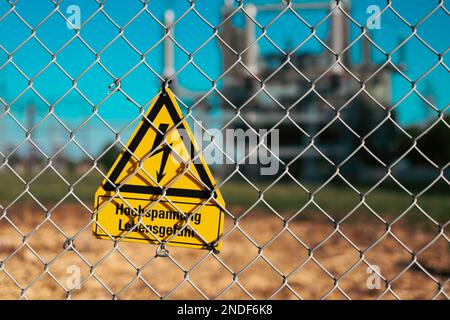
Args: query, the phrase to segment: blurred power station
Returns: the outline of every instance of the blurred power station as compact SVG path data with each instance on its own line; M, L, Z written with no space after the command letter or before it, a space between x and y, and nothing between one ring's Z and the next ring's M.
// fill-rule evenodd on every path
M361 140L388 116L394 118L396 114L391 114L382 107L391 105L391 69L371 62L370 41L362 37L361 62L353 66L349 57L350 33L350 21L343 12L351 12L350 1L342 1L338 8L335 1L291 4L293 10L331 12L328 37L321 53L296 50L290 56L279 53L261 55L259 49L255 19L258 14L270 12L277 14L286 5L278 4L257 5L249 4L245 6L245 24L238 28L229 17L236 9L231 1L225 1L221 12L224 23L220 31L224 75L220 91L226 99L220 99L219 128L238 115L228 128L278 129L280 136L280 159L285 163L290 163L289 172L303 179L315 181L336 171L328 160L338 165L361 145ZM377 129L364 144L376 154L384 154L391 148L395 131L390 128L382 127ZM370 174L379 175L375 170L367 170L370 165L370 157L356 153L342 170L349 176L370 178ZM173 74L173 49L166 39L165 52L165 76ZM207 101L197 108L199 120L205 118L217 105L217 101ZM198 93L188 91L176 83L174 88L181 97L196 97ZM242 165L239 169L251 176L257 175L259 171L254 165ZM173 13L166 13L166 26L173 22ZM285 168L280 164L280 171Z

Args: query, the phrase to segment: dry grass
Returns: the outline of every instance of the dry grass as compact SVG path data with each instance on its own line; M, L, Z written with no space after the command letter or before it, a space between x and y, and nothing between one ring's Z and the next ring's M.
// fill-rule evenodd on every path
M155 246L138 244L122 243L118 246L123 255L113 248L113 242L94 239L89 226L75 239L76 251L64 251L63 244L65 239L48 221L40 225L45 216L36 209L24 206L17 206L8 211L8 216L25 235L39 225L38 229L25 241L29 246L16 251L23 239L5 219L0 220L0 260L6 260L4 270L16 280L16 285L4 272L0 272L0 299L18 298L22 291L17 285L27 289L24 295L31 299L61 299L67 296L54 277L65 287L69 278L68 267L74 265L80 267L83 285L73 293L72 299L110 299L114 292L121 299L152 299L157 298L149 286L164 296L172 292L168 298L198 299L202 297L184 277L183 271L168 258L154 258ZM265 260L269 260L281 273L288 274L300 266L288 279L288 286L282 289L272 298L281 299L297 298L289 289L294 290L304 299L317 299L323 297L335 287L331 276L338 278L347 271L352 270L339 280L339 288L352 298L366 299L378 297L385 289L383 282L381 289L368 290L366 283L369 275L365 263L357 264L360 255L342 236L336 233L326 240L313 254L313 259L308 259L308 253L292 235L283 232L263 250L264 257L258 257L258 249L238 231L234 229L224 241L223 250L218 256L231 270L239 274L237 279L240 285L256 298L262 299L272 296L283 283L282 278ZM365 254L366 261L371 264L378 265L386 278L395 280L391 287L399 297L413 299L430 299L437 293L438 287L431 277L443 283L449 279L450 269L450 257L449 242L442 236L418 256L419 265L427 271L429 276L416 264L397 277L399 273L410 265L412 256L391 237L387 236ZM219 297L225 299L250 298L233 280L233 274L224 268L215 258L204 251L176 248L169 248L171 255L181 267L187 270L194 268L189 274L189 280L209 298L215 297L231 284L229 289ZM242 220L241 228L261 246L282 230L283 225L278 218L262 212L255 212ZM384 226L366 217L342 225L340 230L352 241L363 250L384 234ZM289 223L290 230L310 248L314 248L334 231L333 225L323 220L309 220ZM81 206L63 205L52 212L52 220L67 234L71 236L89 223L89 216ZM439 234L436 229L425 229L416 225L395 224L392 230L395 236L417 253ZM327 298L346 298L336 289ZM136 280L136 270L130 263L141 269L141 277ZM94 265L102 259L91 276L89 265ZM450 294L450 283L444 285L445 294ZM226 223L226 231L234 225L229 219ZM48 272L39 277L45 270L44 263L48 263ZM388 292L382 298L394 298L392 294ZM239 215L240 210L236 208L232 211ZM106 290L103 286L107 286L111 291ZM319 267L318 262L326 271Z

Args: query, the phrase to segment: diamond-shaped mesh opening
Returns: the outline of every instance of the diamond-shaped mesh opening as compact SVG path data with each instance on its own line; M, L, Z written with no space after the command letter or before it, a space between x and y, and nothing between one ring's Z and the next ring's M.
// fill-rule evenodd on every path
M435 221L420 209L418 207L414 206L405 213L392 227L392 231L398 239L404 243L409 248L413 251L416 252L429 243L438 235L440 228ZM410 232L408 223L416 224L414 232Z
M56 257L64 247L64 243L66 239L63 233L54 226L50 220L48 220L42 223L39 223L39 228L27 237L27 243L35 252L38 255L46 262L48 262Z
M65 141L63 150L61 147L61 151L55 158L55 160L62 157L68 157L76 160L73 162L79 162L80 160L91 161L102 154L104 150L99 150L96 148L94 143L96 134L101 134L102 136L100 143L105 147L110 144L113 139L114 135L111 130L95 117L91 117L89 121L83 119L83 124L77 127L72 133L68 133L68 137L71 135L75 137L72 141Z
M24 246L18 248L14 255L10 257L6 261L3 268L9 273L11 277L15 279L18 284L21 288L25 288L37 279L42 273L44 269L43 263L39 256L28 247ZM27 264L28 268L26 270L20 267L24 264Z
M4 299L13 299L21 294L21 290L19 286L17 286L15 282L5 273L1 271L0 276L0 285L1 283L0 289L0 293Z
M289 286L300 296L304 299L316 299L323 298L333 287L333 282L332 278L311 259L301 263L295 273L291 274L288 280ZM318 282L314 280L318 278L324 279L322 281Z
M20 197L20 199L13 204L8 204L9 206L7 210L7 217L14 226L14 229L16 229L24 235L31 233L37 226L45 220L45 209L40 206L29 194L25 194Z
M107 4L105 2L103 12L107 14L108 18L112 21L114 21L117 25L122 26L126 24L136 16L137 12L142 9L142 4L138 2L131 3L125 7L130 10L123 12L124 6L116 2L112 2Z
M168 300L189 299L193 300L194 299L198 300L200 299L204 299L204 297L195 286L186 281L181 284L175 291L166 298Z
M148 88L149 84L157 84L157 79L155 75L149 71L148 67L143 64L139 64L132 72L128 74L126 78L121 81L121 87L127 94L131 98L140 105L144 105L153 99L152 93ZM127 101L122 103L124 108L136 108ZM109 108L112 104L107 102Z
M439 111L442 110L448 106L448 99L442 98L439 96L439 92L442 85L441 83L436 83L433 79L450 79L446 68L441 64L434 66L432 70L427 75L424 79L417 83L417 89L422 95L421 99L424 106L424 110L429 118L433 119L438 116Z
M391 177L387 177L374 189L370 189L366 191L365 202L372 212L381 218L387 221L392 221L410 207L413 201L413 197L400 185Z
M193 62L189 61L189 57L184 53L179 53L182 65L181 69L177 70L178 74L177 77L181 87L182 86L188 90L197 90L201 92L204 90L209 90L212 86L211 86L213 74L208 73L208 68L200 68L196 63L197 55L194 55ZM182 106L182 110L184 109Z
M430 144L435 143L439 144L441 143L445 143L445 140L449 133L450 129L443 121L439 121L437 124L432 127L430 127L424 135L418 139L417 147L423 154L427 158L439 166L443 166L447 164L450 160L450 155L448 150L443 150L439 153L434 150L430 149Z
M72 78L76 78L92 65L91 64L94 62L95 57L94 53L86 47L80 38L75 38L67 44L63 48L58 55L58 62L61 66Z
M304 39L310 34L310 30L306 24L302 20L298 19L296 14L289 10L279 15L275 15L279 13L273 13L265 15L263 19L259 22L264 25L265 24L270 23L266 33L267 37L277 44L281 48L284 50L291 50L299 46ZM278 31L280 29L284 29L287 28L291 28L297 31L288 38L289 39L284 39ZM277 18L274 20L275 16Z
M315 192L314 199L315 203L320 206L321 209L329 214L331 218L336 220L345 216L358 205L360 201L360 197L352 185L350 185L338 177L334 177L326 186Z
M294 220L290 222L288 227L291 233L303 242L309 249L313 249L316 247L335 231L335 224L332 222L331 217L322 210L314 203L310 203L296 215Z
M441 41L443 34L439 33L437 37L435 28L433 28L433 24L437 23L440 21L444 21L448 18L448 14L444 9L444 5L437 10L427 19L421 22L420 28L418 30L418 34L426 43L437 51L442 52L446 49Z
M343 162L353 153L355 152L360 145L360 138L353 133L349 131L343 123L339 121L335 121L327 127L323 128L323 129L318 136L315 144L320 151L331 161L336 164L339 164ZM345 140L346 146L345 148L341 147Z
M33 180L33 181L30 185L30 192L33 194L40 194L36 199L42 203L49 203L53 199L58 200L64 197L67 192L68 192L69 188L66 181L62 180L56 173L53 168L49 168L41 172L41 174Z
M5 207L18 197L24 190L25 185L23 180L22 180L20 175L16 172L5 166L0 169L0 174L5 184L10 185L8 189L3 191L0 195L0 206Z
M391 284L391 288L400 299L416 299L420 296L423 296L424 299L432 299L434 295L438 292L438 285L426 274L414 268L409 268L404 272L400 278Z
M152 260L148 263L142 271L142 276L151 287L161 296L166 296L176 289L178 285L184 281L184 271L171 261L166 259L157 258ZM160 277L161 272L167 275L167 277Z
M36 144L39 149L46 154L49 158L53 156L55 160L55 158L61 157L60 152L69 139L69 133L65 127L65 124L63 124L54 117L52 116L47 116L41 123L44 125L41 127L37 127L32 133L33 144ZM52 138L53 139L49 139L48 136L51 132Z
M74 251L83 261L83 263L90 267L95 265L100 260L111 252L112 246L110 242L106 241L100 241L99 246L93 247L90 241L92 234L92 224L89 216L80 208L71 205L70 210L64 211L71 215L66 218L68 227L63 224L61 228L63 229L72 240L73 245L76 250ZM57 211L55 221L59 222L63 218L59 216ZM142 254L142 257L148 257L148 253L147 255ZM60 244L62 249L64 247L64 243ZM134 253L133 257L139 256ZM110 262L110 264L114 264L114 262ZM88 290L89 286L85 289ZM76 264L81 264L80 262Z
M44 21L43 20L39 21L41 23L36 30L36 36L51 52L55 52L59 50L65 46L70 40L74 35L74 31L68 28L67 27L67 22L61 15L55 12ZM37 7L33 11L40 15L49 15L52 10L54 10L54 5L52 5L52 8L48 8L47 3L42 6L37 6L33 4L32 6ZM24 9L20 11L23 12L33 17L33 13L24 4ZM33 27L37 26L38 23L30 25ZM68 6L63 9L66 10Z
M382 300L397 300L399 299L398 295L397 295L391 290L387 291L383 291L377 299Z
M51 213L50 217L52 222L57 226L58 230L64 234L68 237L78 234L74 240L75 244L79 244L77 240L83 238L83 232L80 236L78 233L80 229L87 225L90 220L90 212L83 204L78 202L73 196L69 196L66 201L57 206L53 206L51 209ZM63 243L56 244L63 249ZM79 196L82 200L86 200L83 196Z
M384 282L371 267L361 262L360 264L359 264L348 273L339 280L339 287L350 296L350 298L360 297L364 299L375 299L384 291L386 287Z
M240 219L239 225L247 235L251 237L260 247L265 244L275 236L283 227L283 220L268 209L266 205L261 204L251 209L253 210L246 212L246 216ZM263 233L263 231L260 224L262 223L257 220L260 220L263 219L268 223ZM265 218L260 218L263 214Z
M194 285L200 289L203 293L210 297L216 297L228 287L233 281L233 274L229 272L212 256L208 256L203 263L191 271L189 277L192 281ZM209 284L212 280L215 284L212 288Z
M50 85L52 88L52 93L47 94L46 99L50 104L54 103L68 91L72 86L72 82L68 76L58 67L54 64L51 64L42 71L33 81L33 88L37 91L42 93L46 93Z
M232 297L235 297L240 300L251 300L252 298L248 293L248 291L240 285L236 283L228 288L219 298L224 299L232 299Z
M140 55L132 49L123 38L120 37L106 47L102 54L102 64L113 74L123 74L127 72L132 68L140 61ZM122 64L118 64L115 62L123 56L129 57Z
M434 239L433 243L420 253L418 257L418 263L413 266L413 270L429 277L429 279L432 279L436 286L440 286L445 292L445 284L448 279L450 272L448 263L450 258L448 250L449 246L447 241L442 237L438 237Z
M418 204L422 210L422 213L426 214L429 218L433 219L439 223L444 224L449 220L446 217L447 204L444 202L442 206L437 206L436 203L440 202L446 194L448 194L450 187L448 183L442 179L439 179L432 184L427 190L427 192L423 193L418 199Z
M412 255L408 249L389 233L388 233L383 237L379 239L365 254L366 261L371 265L377 266L380 270L381 275L387 280L390 281L396 277L409 266L412 260Z
M376 241L382 237L386 229L386 225L382 218L367 207L363 205L360 205L352 209L340 222L339 229L346 238L358 248L363 251L371 247Z
M107 254L99 265L95 269L95 274L100 278L101 278L105 286L109 288L112 292L117 293L128 283L136 276L136 271L134 267L128 263L125 257L117 251L113 250ZM123 267L119 269L116 268L116 265L120 265Z
M78 290L74 290L71 296L72 299L82 299L87 296L92 294L96 299L103 300L111 300L112 295L110 291L106 288L99 278L92 274L88 276L82 280L82 287Z
M252 184L238 173L235 173L223 186L224 197L226 197L232 201L233 201L235 209L240 209L235 212L243 212L252 206L259 198L259 190L257 186L252 186Z
M317 247L314 251L314 257L320 264L320 265L336 278L340 277L352 267L359 259L359 253L346 239L337 233L335 233L328 238L327 241Z
M107 97L109 92L108 88L114 81L114 79L97 63L94 64L94 58L92 61L93 65L88 68L82 72L81 77L77 81L77 88L79 92L83 95L84 99L90 100L90 104L96 105L103 101ZM102 90L94 89L91 83L96 83L96 86ZM107 103L108 99L103 105Z
M110 20L105 15L101 13L97 13L90 17L89 21L85 21L85 24L82 29L82 37L91 48L97 52L106 48L108 44L116 38L118 34L118 30ZM101 32L101 37L95 36L96 32ZM97 8L92 8L93 10L98 9L98 5ZM98 28L102 25L101 29Z
M290 168L294 170L293 174L295 179L301 182L303 179L312 183L318 186L324 183L335 175L335 170L336 164L332 163L319 149L309 145L297 155L297 156L288 163Z
M285 175L275 182L271 182L267 187L262 188L264 195L264 201L266 205L265 210L266 211L275 215L275 211L281 218L288 219L296 213L299 208L305 205L309 200L309 195L308 191L304 189L305 187L294 182L292 178L287 175Z
M184 15L182 19L178 21L175 27L177 30L175 34L177 43L185 50L189 52L192 52L198 48L206 43L213 33L213 29L206 23L201 19L201 17L192 10L188 10L186 15ZM186 32L192 27L191 33L192 39L185 36Z
M163 26L159 23L150 15L146 12L143 12L132 20L127 26L124 32L124 36L131 42L136 49L143 53L146 52L154 46L161 38L161 36L164 32ZM157 30L161 30L158 34Z
M9 222L4 216L0 221L0 225L3 231L4 230L0 238L1 255L0 258L3 262L6 258L14 253L14 251L18 249L22 243L23 238L20 234L14 227L15 226Z
M28 86L28 82L26 78L23 74L18 71L16 67L11 64L6 64L2 69L2 73L10 78L16 85L8 89L8 96L4 92L5 97L5 101L12 103L15 99L19 99L21 94L26 90Z
M266 299L272 295L282 284L282 278L274 268L260 257L255 261L247 268L240 273L238 277L239 283L247 290L252 293L253 296L258 299Z
M280 232L277 237L267 244L263 252L265 257L281 272L286 275L293 271L297 267L300 262L307 259L308 255L308 251L305 246L301 244L295 236L285 231ZM295 224L295 222L291 222L290 224Z
M300 299L298 295L291 289L285 286L286 287L282 287L276 294L271 297L271 300L295 300Z
M418 257L418 263L420 264L420 268L416 267L419 272L419 269L425 273L427 273L433 277L442 285L447 280L450 273L449 262L450 257L449 250L449 245L445 238L441 236L437 236L430 241L431 245L428 245L422 249Z
M65 290L70 291L73 295L78 290L85 291L86 281L90 275L90 268L79 256L76 251L70 249L63 251L63 246L61 244L57 259L51 260L48 270L51 275L63 286ZM75 243L75 248L77 247Z
M150 289L145 281L139 278L131 281L123 291L122 290L118 296L118 299L125 300L148 300L158 298L158 296ZM188 296L190 295L185 295Z
M92 119L93 123L96 123L105 130L109 130L110 132L107 137L112 140L117 140L113 135L114 131L120 133L124 144L132 133L135 127L144 114L145 111L140 111L143 106L138 108L135 104L128 101L124 95L116 94L107 99L98 107L98 111L96 115L96 119ZM101 120L105 118L110 118L112 119L106 124ZM104 99L107 95L108 85L104 88L106 89ZM121 117L116 116L119 109ZM101 121L103 125L99 125Z
M3 22L0 28L0 32L5 33L11 32L14 30L21 32L21 36L14 37L10 38L4 42L2 44L7 51L11 51L15 49L26 40L29 35L29 29L15 14L10 12L4 17Z
M34 282L32 286L26 290L25 295L30 299L40 300L55 299L62 299L66 298L66 292L63 287L62 287L53 279L51 275L45 273L35 282ZM43 290L41 289L44 283L48 286Z
M39 72L45 68L51 61L51 56L39 43L35 38L32 38L23 45L16 53L14 59L15 63L20 66L21 70L30 78L35 76ZM35 52L34 63L30 64L26 63L29 51Z
M225 234L229 233L229 235L224 239L224 243L230 244L224 247L222 251L223 255L219 257L232 271L236 273L242 270L252 261L256 258L258 254L258 250L250 239L243 233L237 229L233 229L230 234L228 230L223 231ZM244 250L237 252L229 248L238 244L244 248ZM226 221L228 226L232 226L234 222L230 221Z

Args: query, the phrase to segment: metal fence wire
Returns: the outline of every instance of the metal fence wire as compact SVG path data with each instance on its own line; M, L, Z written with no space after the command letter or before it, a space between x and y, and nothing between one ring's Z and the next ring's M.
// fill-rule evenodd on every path
M0 71L13 70L17 78L0 77L1 176L0 201L0 298L129 298L273 299L334 298L418 298L449 299L449 171L448 144L437 146L442 157L437 160L427 152L436 142L427 138L439 126L441 141L449 142L448 104L441 105L422 91L422 84L438 69L448 81L449 69L444 60L449 45L440 51L422 37L419 30L431 20L435 29L447 28L450 15L444 0L429 1L434 5L413 24L396 9L397 1L380 1L369 22L354 13L351 1L254 1L188 1L163 5L154 1L134 0L140 7L124 19L108 1L48 1L45 15L33 16L26 1L5 0L0 8ZM226 202L222 252L164 247L155 254L156 246L97 240L90 234L98 211L93 206L94 191L106 177L108 166L101 163L112 151L125 148L131 130L137 126L160 88L169 82L186 119L210 138L229 129L245 128L256 134L259 143L237 160L230 157L224 145L211 138L202 151L213 148L231 162L210 167ZM431 113L414 134L399 121L397 110L414 95ZM280 166L274 175L260 176L245 162L261 149L269 151ZM406 29L404 37L388 50L375 38L377 18L385 35L395 31L381 20L388 16ZM421 63L420 55L405 56L403 49L413 41L435 59L419 76L410 76L406 66ZM55 46L39 33L54 18L70 29L71 36ZM77 61L78 50L70 65L61 63L65 50L75 43L93 57L85 66ZM153 83L144 98L126 82L141 70ZM51 91L52 79L41 85L39 77L56 72L71 84L59 95ZM75 126L60 110L80 103L90 110ZM133 24L145 18L144 28L158 38L144 49ZM94 22L100 35L104 27L114 35L100 46L91 42ZM33 61L31 43L49 59L42 67L29 69ZM195 19L205 31L200 45L193 48L195 29L188 24ZM129 50L111 63L107 54L118 42ZM92 72L110 79L107 88L94 79L85 87L81 82ZM267 141L275 131L280 131L279 151L275 153ZM392 76L407 84L393 100ZM70 4L81 9L79 25L65 10ZM303 28L299 42L287 44L286 35L293 34ZM17 46L6 46L7 33L17 33ZM21 109L28 94L35 98L33 108ZM135 110L118 119L110 116L122 108ZM56 198L44 197L58 188L48 176L63 186ZM360 64L352 63L351 50L361 50ZM97 150L105 134L112 138L105 149ZM400 136L408 145L403 150L392 142ZM190 82L207 83L207 89L191 89ZM419 165L408 162L412 153L421 158ZM318 50L301 54L312 41ZM262 60L263 43L273 49ZM14 22L27 32L22 41ZM105 95L97 100L90 96L95 90ZM74 147L82 155L77 158L67 150ZM447 25L434 25L437 14ZM14 93L2 91L4 86L18 88ZM373 194L381 194L382 199L371 203ZM118 72L120 64L127 64L127 72ZM406 222L412 214L421 222ZM338 206L349 197L352 204ZM20 78L22 86L9 83ZM163 194L157 201L171 201ZM444 193L432 191L438 184ZM115 194L126 203L118 188ZM375 50L380 59L372 62ZM287 24L278 24L289 15ZM73 93L78 100L70 105ZM409 186L412 180L419 188ZM23 54L28 62L22 65Z

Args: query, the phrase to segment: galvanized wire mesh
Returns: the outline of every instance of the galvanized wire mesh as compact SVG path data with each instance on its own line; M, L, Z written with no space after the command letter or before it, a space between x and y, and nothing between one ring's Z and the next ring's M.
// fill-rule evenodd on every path
M417 142L437 125L442 124L450 128L444 117L448 107L439 108L418 90L418 84L438 66L449 72L443 58L449 49L439 52L421 38L417 31L435 12L450 16L443 0L435 1L435 7L415 24L411 24L396 11L392 1L387 0L378 15L391 13L410 29L410 34L391 51L385 51L371 39L368 28L354 19L345 1L326 2L327 14L313 25L301 16L308 5L285 1L275 4L265 5L265 10L277 10L269 24L261 25L246 2L239 1L229 4L229 10L219 24L211 24L197 8L197 1L187 0L188 8L168 26L152 12L152 1L139 0L142 8L126 23L117 23L105 7L107 1L93 0L96 8L73 32L73 37L64 43L56 51L48 48L45 41L39 38L39 29L46 20L55 17L68 21L60 1L49 0L54 8L37 24L29 23L18 7L19 1L7 1L9 8L0 18L0 24L7 24L7 18L13 16L21 21L29 31L29 36L12 51L0 45L0 49L7 58L0 65L0 70L8 66L18 71L27 82L22 91L8 101L1 98L2 109L0 119L11 119L22 131L20 142L10 151L1 150L1 168L13 174L23 186L23 190L11 201L0 204L1 212L0 220L15 230L22 242L0 260L0 274L18 290L17 298L28 298L31 288L39 288L42 279L56 283L69 299L89 281L95 280L112 298L119 298L138 281L158 298L171 298L183 285L189 285L204 299L221 298L234 287L238 287L249 299L258 297L241 282L242 275L255 264L263 261L277 277L276 286L265 298L273 298L286 289L294 297L303 298L302 293L291 284L293 276L302 272L305 265L312 263L322 271L321 276L330 280L333 285L320 295L325 299L336 293L347 299L353 295L340 285L356 269L362 266L371 268L376 262L367 260L368 253L389 237L409 254L409 262L398 272L388 277L379 269L374 269L382 283L382 289L375 293L378 299L389 295L400 299L393 286L409 270L418 269L435 285L431 298L448 298L448 276L436 277L417 259L437 242L444 241L447 247L450 241L446 232L449 222L436 221L419 203L418 199L440 180L450 185L446 173L450 163L436 163L421 150ZM175 79L188 68L193 68L210 83L210 89L201 93L195 103L185 103L182 91L174 91L181 106L188 110L184 118L200 125L203 119L195 112L211 94L220 96L233 112L219 130L224 131L229 125L239 121L252 128L246 116L248 107L260 93L267 95L274 109L281 110L282 116L268 128L267 136L285 120L294 125L307 137L308 144L287 161L274 154L283 169L265 188L258 187L242 171L242 166L246 159L261 148L269 150L263 136L256 149L250 151L228 171L217 187L219 189L234 177L239 176L254 190L260 193L257 201L238 215L229 207L224 208L229 226L221 239L236 252L242 250L239 243L226 243L226 239L238 233L256 249L257 254L241 268L232 267L221 255L211 251L203 251L188 267L170 252L153 256L142 263L136 263L119 240L111 243L108 250L94 259L86 257L76 246L79 236L92 228L97 211L78 196L76 189L85 177L94 172L107 179L106 172L97 163L109 150L95 156L79 142L80 131L94 118L107 127L115 137L114 144L124 148L126 141L122 136L126 129L135 127L148 106L134 99L121 84L137 67L143 67L163 84ZM412 151L418 152L426 159L427 165L439 171L438 175L419 192L410 192L393 173L393 168ZM379 185L390 178L412 201L393 221L387 221L382 214L371 208L366 199ZM414 138L396 121L393 115L398 105L412 94L417 94L429 108L435 111L436 117ZM411 39L417 40L436 56L435 64L419 77L415 79L410 78L392 57ZM411 141L411 147L390 163L380 158L367 142L386 122L394 126ZM412 209L417 210L437 230L425 245L412 249L398 237L392 228ZM337 177L359 197L358 203L341 218L336 218L316 201L316 195ZM366 190L359 190L340 170L362 150L369 153L384 170L384 175ZM265 193L283 179L289 179L308 195L308 199L288 217L277 211L264 197ZM355 99L364 94L385 114L384 118L363 135L357 132L342 114ZM412 85L396 104L381 103L368 88L370 81L386 67ZM291 14L311 32L298 46L289 51L284 50L269 36L268 29L285 13ZM322 133L335 123L341 124L358 143L351 153L339 161L334 161L316 144ZM312 151L333 168L333 174L316 188L311 189L291 172L291 166ZM299 79L307 82L307 91L292 103L281 103L267 88L268 82L286 66L291 67ZM365 246L358 245L346 233L341 226L361 208L365 208L385 230ZM312 78L304 74L292 61L293 55L310 39L315 39L332 58L332 62ZM295 108L309 95L314 94L334 115L314 133L303 130L302 124L292 115ZM367 41L385 56L385 61L369 72L369 76L365 78L348 66L344 57L359 40ZM314 246L290 227L307 207L314 205L318 214L333 226L329 233ZM255 240L242 224L252 209L261 204L267 206L268 210L284 226L263 242ZM343 238L358 258L341 273L333 273L315 254L337 237ZM212 31L206 41L195 50L186 50L172 31L188 13L196 16ZM265 250L286 235L290 235L308 254L287 272L279 269ZM141 59L129 71L117 77L102 61L102 54L118 40L123 40ZM218 77L211 77L196 61L197 53L210 42L216 42L230 51L231 62ZM187 56L187 61L168 75L156 70L146 59L153 50L169 40ZM115 95L121 95L140 112L121 130L117 130L99 112L100 107ZM69 144L75 144L92 164L76 181L68 181L54 161ZM160 39L146 51L140 51L127 36L127 28L136 19L143 16L151 18L162 31ZM96 58L85 70L74 78L58 61L58 55L75 40L80 41ZM72 92L77 92L92 109L90 114L78 127L70 128L57 114L54 109ZM268 76L258 75L248 63L252 48L261 40L271 43L283 60ZM238 103L231 101L218 84L230 75L234 67L241 67L257 86L244 100ZM350 23L360 29L360 34L348 44L328 43L318 36L318 29L332 19L334 15L339 15L346 23ZM46 170L51 170L66 185L67 193L54 204L47 206L33 192L31 187ZM57 67L72 84L68 91L52 102L34 86L35 79L51 67ZM231 19L241 14L260 31L252 42L237 51L221 30ZM144 276L143 271L158 259L164 259L177 269L182 278L177 285L165 292L159 292L152 283L152 277ZM54 212L70 198L74 200L90 215L84 226L75 232L67 233L53 218ZM213 295L207 293L191 276L198 268L211 259L220 266L222 273L230 278L228 284ZM15 61L16 53L30 41L36 41L51 58L50 62L34 75L27 74ZM112 79L108 94L98 102L92 102L77 84L94 66L99 67ZM60 124L70 138L50 154L34 141L33 134L49 117ZM47 108L46 115L30 128L13 113L14 104L28 91L33 92ZM56 275L52 268L68 251L78 256L80 263L89 270L76 288L68 288L61 275ZM334 102L319 89L320 80L332 73L352 79L359 87L340 103ZM15 169L12 155L25 144L31 144L47 163L28 179ZM120 283L119 289L112 289L97 272L111 255L119 255L124 266L135 271L132 279ZM117 33L101 50L95 50L83 38L83 28L96 16L102 16L104 23L113 27ZM44 212L44 219L26 232L11 217L11 208L27 197ZM61 249L50 258L45 257L28 241L45 224L50 224L62 238ZM24 248L28 249L41 267L40 271L27 282L17 281L17 273L10 271L9 262ZM208 147L213 147L227 155L213 139ZM213 287L215 281L211 278L207 285ZM308 6L324 7L323 3ZM28 266L24 264L22 268L25 273ZM116 195L126 202L118 191ZM163 195L159 200L169 200ZM150 173L144 173L152 180ZM92 239L92 247L97 240ZM277 30L281 33L291 31Z

